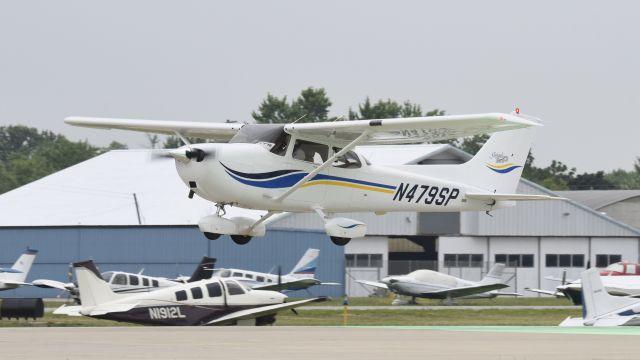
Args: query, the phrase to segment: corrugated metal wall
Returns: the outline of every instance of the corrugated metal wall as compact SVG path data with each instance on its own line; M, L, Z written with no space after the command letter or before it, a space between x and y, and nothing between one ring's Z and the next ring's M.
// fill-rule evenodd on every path
M196 227L167 227L141 226L137 227L110 227L0 228L0 268L12 265L25 248L29 246L39 251L27 281L44 278L65 281L69 263L92 258L98 265L101 271L114 270L137 272L143 268L146 275L172 277L191 274L203 255L209 255L218 259L217 267L230 267L267 272L272 270L275 274L277 266L281 264L283 273L288 273L308 247L321 249L316 277L322 281L344 283L344 248L333 245L324 232L276 230L270 230L265 237L253 239L248 245L238 246L225 236L213 241L206 240ZM0 291L0 297L56 297L60 291L31 287L24 287L14 290ZM313 295L343 296L344 286L321 286L310 289ZM308 296L304 290L287 294L291 296Z

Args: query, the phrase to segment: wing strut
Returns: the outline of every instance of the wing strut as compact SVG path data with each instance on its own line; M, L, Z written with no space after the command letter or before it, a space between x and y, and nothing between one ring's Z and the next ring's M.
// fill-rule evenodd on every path
M251 232L254 228L262 223L272 216L280 212L277 211L269 211L258 220L254 223L246 230L246 234L250 234Z
M354 148L360 142L368 136L368 131L364 131L364 132L351 142L344 147L338 152L333 155L322 164L308 174L291 187L285 192L273 200L280 202L292 193L310 180L316 175L334 162L334 160L343 155Z

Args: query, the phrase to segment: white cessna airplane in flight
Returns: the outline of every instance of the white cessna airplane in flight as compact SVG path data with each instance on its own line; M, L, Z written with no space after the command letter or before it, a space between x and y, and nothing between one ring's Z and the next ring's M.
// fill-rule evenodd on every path
M167 156L174 158L178 174L189 189L189 197L196 195L216 203L217 213L201 218L199 228L208 239L215 240L222 234L230 235L235 244L246 244L254 236L263 236L266 230L264 222L273 215L282 212L315 212L324 220L326 232L336 245L346 245L351 238L366 236L366 223L333 215L344 212L374 212L378 214L401 211L428 212L487 211L513 205L515 201L557 199L549 196L514 194L532 142L532 131L527 128L541 125L536 119L519 114L488 114L342 121L298 124L240 124L75 117L66 117L65 122L71 125L103 129L119 129L177 135L186 145L168 152ZM465 164L420 166L410 165L382 166L370 164L367 159L352 150L358 145L379 144L420 143L469 136L482 133L495 133L472 159ZM226 205L268 211L259 220L243 217L224 218ZM191 144L186 137L199 137L226 143Z
M206 325L271 325L275 323L275 317L278 312L298 307L313 302L323 301L327 299L322 297L286 302L287 296L276 291L260 290L253 290L234 280L228 279L212 278L155 290L150 292L127 294L116 294L102 278L92 261L74 263L82 305L63 306L55 310L53 314L63 314L71 316L78 316L82 315L102 319L106 319L146 325L181 325L185 326Z
M34 261L38 251L33 249L27 248L24 253L20 256L11 268L0 268L0 290L8 290L17 288L24 285L31 285L31 283L26 283L25 281Z

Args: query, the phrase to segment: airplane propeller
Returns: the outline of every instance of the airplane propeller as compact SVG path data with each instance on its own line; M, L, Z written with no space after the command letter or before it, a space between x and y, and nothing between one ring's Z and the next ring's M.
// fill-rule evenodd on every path
M187 148L170 149L154 150L151 153L151 160L162 160L171 158L174 159L179 159L190 160L195 159L197 163L202 161L210 154L205 151L198 148L189 147Z

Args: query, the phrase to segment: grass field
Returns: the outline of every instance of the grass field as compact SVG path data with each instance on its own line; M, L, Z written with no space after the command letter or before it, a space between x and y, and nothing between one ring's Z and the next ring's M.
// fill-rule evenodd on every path
M511 325L515 326L538 325L557 325L568 316L580 316L581 309L486 309L476 310L456 309L455 305L434 311L418 309L398 310L377 309L373 310L349 310L347 325L437 326L458 325L478 326L485 325ZM282 326L331 326L343 324L343 310L316 310L300 308L297 316L288 310L278 315L277 325ZM47 313L44 318L36 320L0 320L0 327L47 326L131 326L133 325L104 320L99 320L86 317L71 317ZM563 299L545 298L499 298L487 300L459 300L458 305L519 306L561 306L572 305L569 301ZM350 306L388 306L392 299L388 298L349 298ZM331 306L342 305L342 299L335 299L328 301L316 305ZM420 305L437 305L441 302L434 300L419 300ZM58 306L62 303L55 301L47 301L46 306L50 308Z

